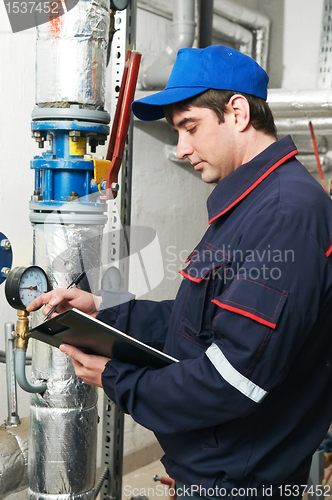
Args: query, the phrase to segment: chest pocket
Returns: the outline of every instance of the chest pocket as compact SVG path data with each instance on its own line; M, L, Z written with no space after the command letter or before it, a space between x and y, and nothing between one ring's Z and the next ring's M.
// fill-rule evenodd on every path
M241 315L249 318L270 328L275 329L280 316L289 294L289 292L281 289L269 281L264 280L260 278L252 279L243 277L234 280L229 289L220 296L213 299L213 302L221 308Z
M190 334L194 334L202 339L206 338L210 338L214 313L217 308L211 301L223 291L227 273L229 267L231 262L224 254L208 254L203 252L190 261L189 265L179 273L187 280L186 287L188 291L185 300L181 321L185 327L185 331Z

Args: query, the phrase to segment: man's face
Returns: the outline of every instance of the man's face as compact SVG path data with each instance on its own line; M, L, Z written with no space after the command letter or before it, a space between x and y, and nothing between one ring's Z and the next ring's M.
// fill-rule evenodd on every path
M188 110L174 113L173 118L173 127L178 133L177 157L180 159L188 158L195 170L201 172L202 181L209 183L217 183L236 169L239 165L237 159L235 140L236 134L233 114L226 112L224 117L226 122L218 124L218 119L213 111L207 108L191 106Z

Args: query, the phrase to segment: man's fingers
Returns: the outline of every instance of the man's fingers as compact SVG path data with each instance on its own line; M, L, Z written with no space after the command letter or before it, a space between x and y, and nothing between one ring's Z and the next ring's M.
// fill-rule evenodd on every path
M102 387L102 374L104 370L106 363L111 360L105 357L87 354L74 347L67 344L61 344L59 348L64 353L71 357L75 371L76 375L83 380L86 384Z
M58 304L63 300L63 296L64 292L62 288L55 290L42 294L31 302L27 307L27 311L29 312L33 311L37 309L43 305L46 304L50 305L51 307Z
M40 308L43 304L47 304L49 302L50 298L50 293L52 292L50 292L41 295L32 301L27 307L27 311L30 312Z
M87 355L85 354L80 350L70 345L65 344L61 344L59 348L61 352L62 352L66 354L74 360L79 362L79 363L83 365L85 363L83 362L87 360Z

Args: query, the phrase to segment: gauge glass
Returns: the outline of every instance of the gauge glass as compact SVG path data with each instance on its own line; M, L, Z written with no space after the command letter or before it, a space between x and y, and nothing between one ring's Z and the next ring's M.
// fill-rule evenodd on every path
M112 266L106 270L102 279L102 289L106 291L110 291L119 290L121 289L121 275L119 269L114 266Z
M111 6L112 8L112 3L116 10L123 10L128 7L129 1L130 0L111 0Z
M19 296L21 301L26 308L30 302L47 291L48 287L47 277L42 269L36 266L31 266L24 271L21 278L19 286Z

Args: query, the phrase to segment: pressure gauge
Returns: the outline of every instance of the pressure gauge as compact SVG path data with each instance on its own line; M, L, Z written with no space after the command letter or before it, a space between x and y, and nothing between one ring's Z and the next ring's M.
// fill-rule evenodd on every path
M129 3L129 0L111 0L110 4L110 8L115 10L119 10L120 11L126 9Z
M14 309L26 309L29 303L36 298L49 290L49 283L46 274L43 269L37 266L31 266L29 267L17 267L10 271L5 283L5 294L8 302Z
M114 266L110 266L106 271L103 276L102 281L102 290L109 291L121 290L121 275L119 269Z

